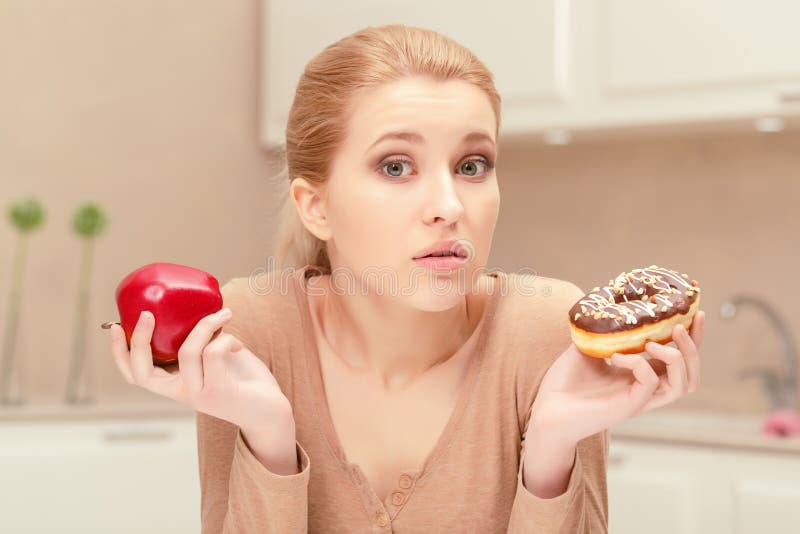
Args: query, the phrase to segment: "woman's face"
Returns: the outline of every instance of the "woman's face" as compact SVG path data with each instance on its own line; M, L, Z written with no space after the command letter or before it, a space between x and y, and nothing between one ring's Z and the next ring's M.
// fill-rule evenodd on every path
M438 81L421 76L391 83L361 94L352 106L346 142L334 159L325 196L324 209L329 238L327 244L334 272L339 269L351 276L357 291L365 287L404 300L414 307L434 311L447 309L462 301L464 292L471 290L487 260L499 210L500 198L494 165L497 154L495 134L496 118L488 97L479 89L464 81ZM449 272L432 271L413 260L422 251L440 240L462 239L471 255L464 265ZM386 136L396 132L407 132L404 138Z

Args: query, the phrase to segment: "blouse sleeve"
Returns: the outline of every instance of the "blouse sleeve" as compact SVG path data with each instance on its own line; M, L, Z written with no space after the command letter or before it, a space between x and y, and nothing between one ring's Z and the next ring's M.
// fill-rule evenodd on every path
M237 424L196 411L197 446L201 497L201 534L307 533L307 496L310 473L310 458L299 442L295 442L300 472L292 475L279 475L269 470L252 454ZM221 287L224 306L232 308L233 316L222 330L234 335L263 360L272 372L272 359L266 344L260 344L262 351L257 350L251 326L252 314L246 279L234 278Z
M545 534L567 533L572 534L590 534L607 533L608 512L606 474L608 455L609 433L608 429L578 441L575 458L567 488L563 494L547 499L536 496L524 486L525 432L530 421L531 410L543 376L555 360L572 342L568 320L568 310L584 293L579 287L569 282L550 278L540 277L529 282L529 287L536 290L517 300L521 308L513 310L519 317L517 324L523 325L521 333L516 335L519 339L514 346L516 368L515 381L521 443L521 451L516 486L507 532L511 534L533 532Z
M307 533L308 500L307 496L310 471L310 459L301 445L296 441L299 468L299 472L291 475L279 475L266 468L253 454L248 447L239 428L228 422L197 411L197 426L199 469L201 492L201 534Z
M604 431L581 440L576 448L576 454L568 485L564 493L552 498L540 498L529 491L524 485L523 476L525 449L525 443L523 438L520 465L517 478L517 489L512 508L507 534L518 534L534 532L545 534L596 534L608 532L608 511L606 473L608 454L609 430Z

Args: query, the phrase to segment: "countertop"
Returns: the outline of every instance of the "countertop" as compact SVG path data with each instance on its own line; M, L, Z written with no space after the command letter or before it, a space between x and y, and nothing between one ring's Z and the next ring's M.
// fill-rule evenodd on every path
M668 444L677 444L729 448L739 450L766 451L800 455L800 436L786 437L763 435L761 428L766 415L734 414L727 413L663 409L663 408L641 414L611 428L611 439L646 441Z
M729 448L740 450L769 451L800 455L800 436L790 437L767 436L762 433L761 428L766 415L735 414L709 411L680 410L663 408L642 414L611 428L611 439L643 441L657 443ZM155 400L148 402L98 402L87 405L69 405L62 403L32 403L20 406L0 406L0 424L7 422L60 422L102 420L110 421L129 420L147 420L177 418L194 418L195 411L174 401Z
M194 410L179 403L169 400L162 401L161 400L146 402L99 402L83 405L70 405L63 403L48 403L34 402L18 406L0 406L0 425L4 422L28 422L43 421L57 422L99 420L179 418L193 418L195 414Z

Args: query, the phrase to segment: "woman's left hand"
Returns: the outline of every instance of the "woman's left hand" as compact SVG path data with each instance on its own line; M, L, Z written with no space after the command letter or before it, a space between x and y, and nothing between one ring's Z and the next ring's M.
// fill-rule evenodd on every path
M646 411L672 403L698 388L700 379L700 361L697 349L703 337L705 312L697 311L690 326L690 333L681 324L673 327L672 338L678 348L652 342L646 344L645 351L653 358L649 360L638 354L613 354L610 366L602 359L585 355L578 350L574 343L553 363L544 376L532 408L529 429L537 428L559 443L572 444Z

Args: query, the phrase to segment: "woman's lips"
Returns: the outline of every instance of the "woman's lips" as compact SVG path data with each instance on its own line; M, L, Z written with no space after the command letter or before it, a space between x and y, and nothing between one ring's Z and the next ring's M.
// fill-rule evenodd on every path
M463 267L467 262L467 258L455 256L426 256L412 260L418 265L434 271L447 271L457 269Z
M453 239L455 240L440 241L421 251L414 256L413 259L417 259L440 252L449 252L456 256L465 257L469 256L469 251L465 248L466 240L462 239Z

